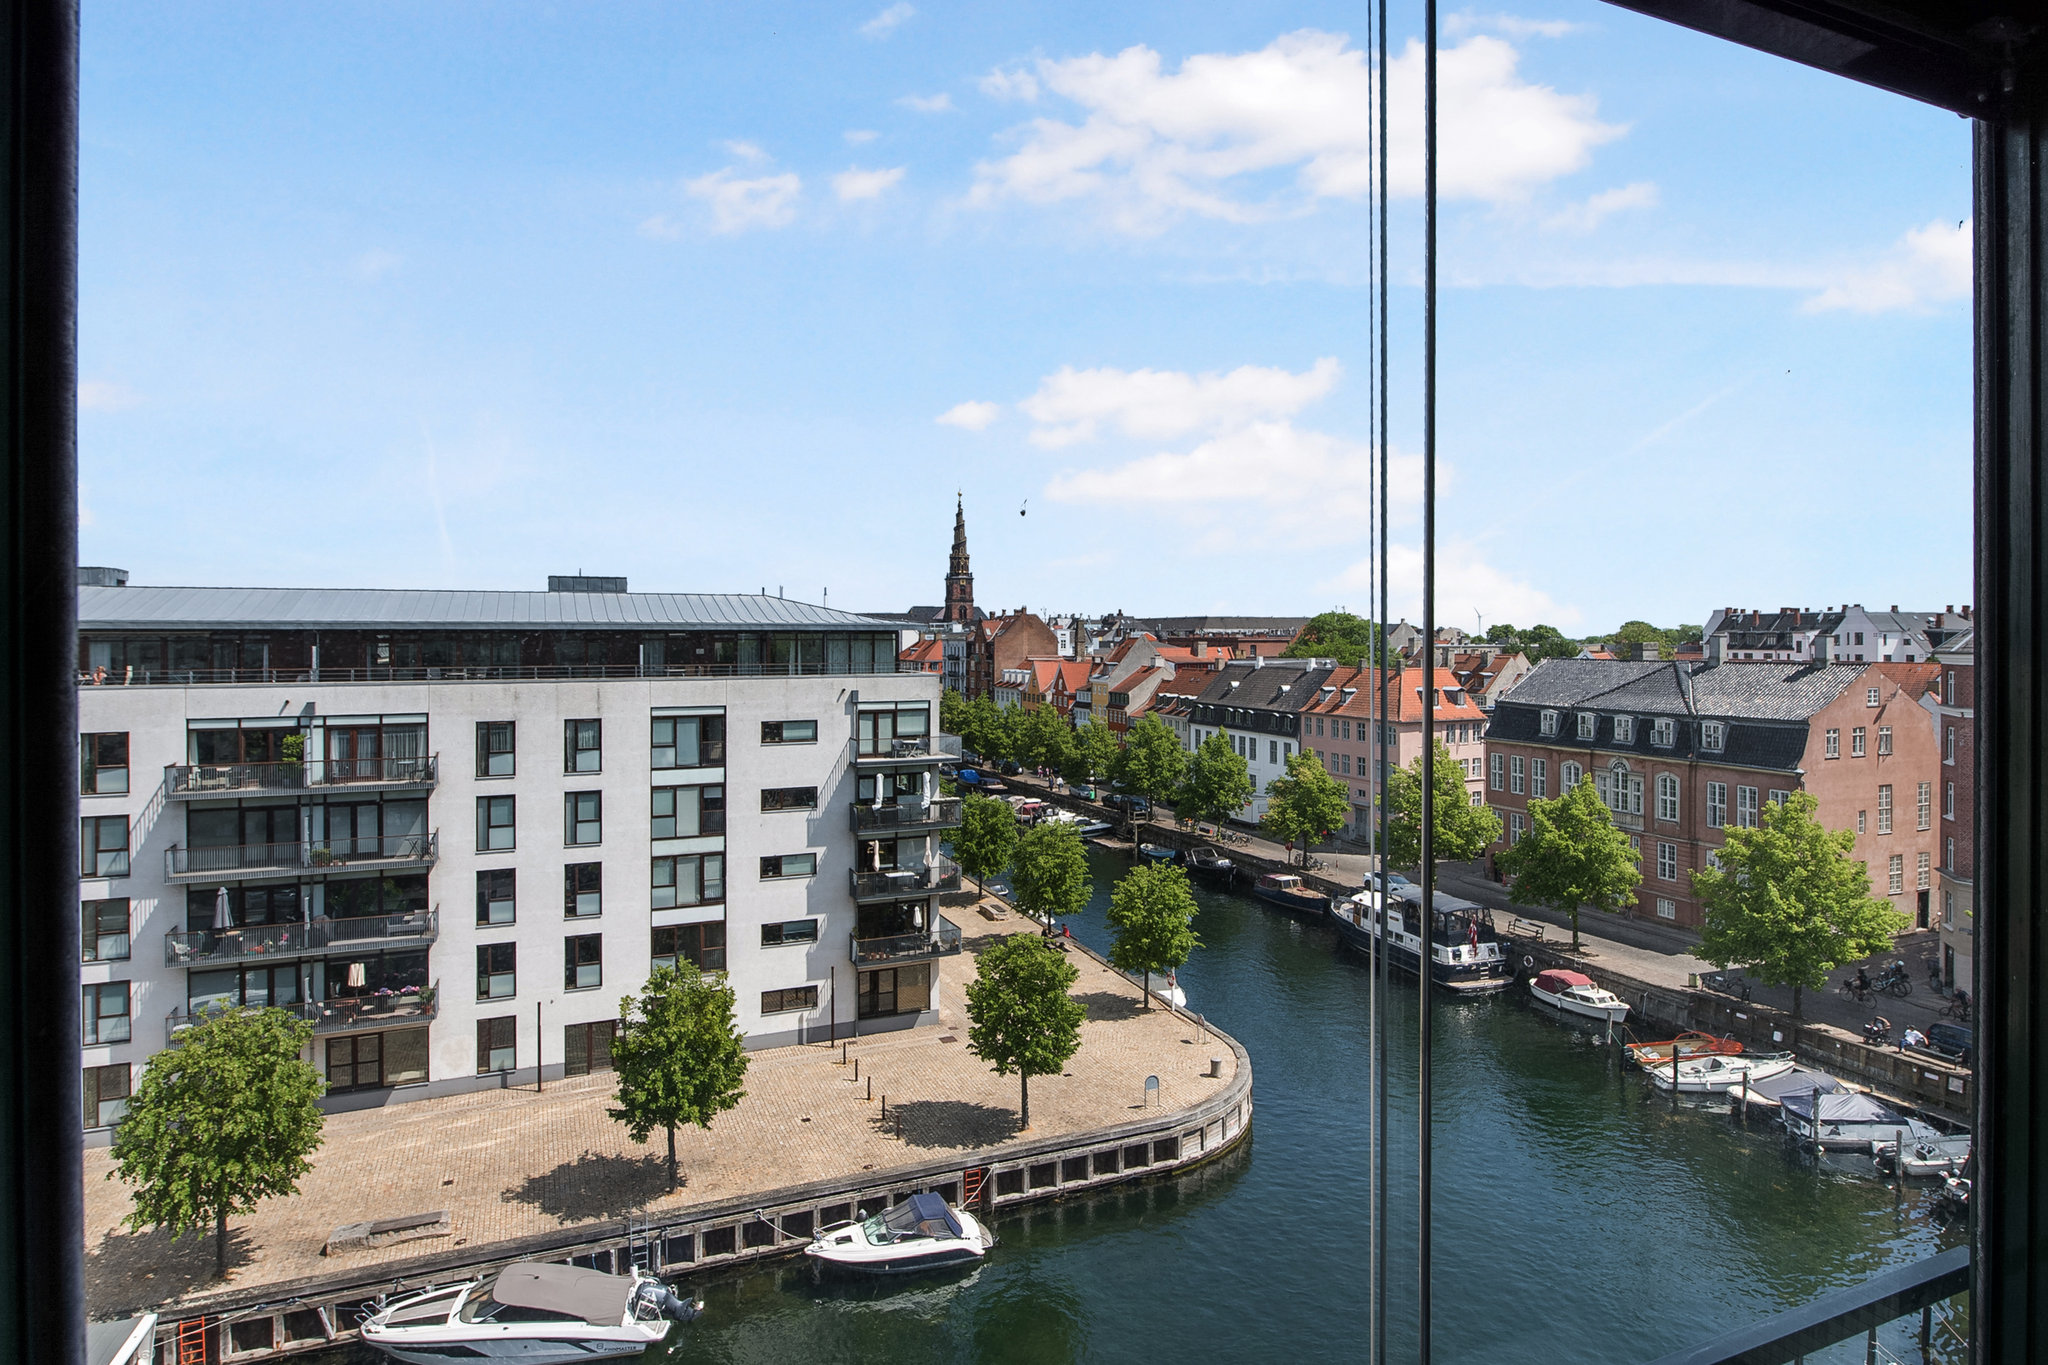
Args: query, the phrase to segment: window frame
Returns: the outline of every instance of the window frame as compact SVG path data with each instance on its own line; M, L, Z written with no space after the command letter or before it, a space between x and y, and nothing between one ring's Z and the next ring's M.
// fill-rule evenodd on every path
M1867 756L1867 728L1862 726L1851 727L1850 739L1851 743L1850 757L1862 757Z
M1655 776L1655 818L1661 821L1676 823L1680 819L1681 805L1681 785L1675 774L1661 773Z
M1704 752L1717 753L1725 752L1727 733L1726 723L1718 720L1703 720L1702 725L1702 748Z
M1592 740L1596 738L1597 732L1597 716L1590 712L1579 712L1577 716L1576 733L1578 738L1582 740Z
M509 1073L517 1070L517 1035L518 1015L477 1018L477 1075ZM502 1064L496 1062L499 1053L507 1054ZM500 1034L506 1035L507 1040L501 1043L497 1040Z
M765 923L760 926L761 947L814 945L820 940L820 921L816 916L786 921ZM808 935L800 931L793 937L789 932L794 926L808 926Z
M601 989L603 985L602 954L602 933L566 935L563 942L564 964L564 992L578 992Z
M599 847L603 840L602 788L597 790L564 792L564 818L563 835L565 847ZM587 817L579 814L586 802L595 813ZM585 832L585 826L594 830L594 837L578 837Z
M568 863L564 864L564 919L577 920L600 917L603 912L602 861ZM594 908L586 909L582 906L586 897L594 897Z
M1613 717L1613 742L1617 745L1634 744L1634 718L1630 716L1617 716Z
M1667 717L1660 717L1653 720L1651 730L1651 741L1656 747L1671 748L1675 741L1675 721Z
M1496 791L1503 791L1505 779L1505 756L1497 752L1489 755L1489 767L1490 789Z
M125 878L131 874L132 832L128 815L81 816L80 859L81 878L96 879ZM101 831L118 825L122 839L118 846L110 846L103 841Z
M133 944L133 909L130 897L108 897L81 900L81 962L117 962L131 960ZM122 926L119 934L110 934L100 927L100 916L103 912L94 907L118 906ZM120 939L122 949L117 953L102 950L102 946L108 939ZM92 951L86 950L89 943Z
M1735 814L1738 828L1757 828L1760 822L1761 792L1757 786L1737 785L1735 789Z
M133 1064L121 1062L82 1068L82 1096L86 1111L81 1114L86 1130L115 1127L127 1111L127 1107L133 1096ZM116 1072L120 1074L120 1093L110 1095L101 1083L101 1078ZM119 1112L109 1116L105 1110L108 1104L119 1104Z
M726 970L729 939L725 922L721 919L678 925L654 926L650 938L650 970L666 965L681 969L681 963L687 960L698 973L722 972ZM696 938L701 959L690 957L682 951L682 937L693 932ZM675 952L663 955L658 950L665 935L675 939ZM715 934L716 945L706 941Z
M1509 761L1509 790L1511 794L1524 794L1526 790L1526 761L1522 755L1511 755Z
M722 904L726 901L726 882L725 855L721 850L698 853L653 856L650 861L650 909L660 910ZM679 899L680 871L684 863L694 864L696 871L697 898L688 900ZM714 879L706 873L706 866L716 863L715 894L713 894ZM667 864L669 879L666 883L656 878Z
M501 796L477 796L477 853L491 853L516 850L516 796L510 794ZM501 824L493 820L501 805L507 817ZM504 843L495 842L499 831L503 831Z
M102 731L80 733L80 794L102 796L129 794L131 787L131 733L127 731ZM119 740L119 764L110 764L98 751L107 740ZM119 786L107 785L103 775L116 772L120 773Z
M792 811L814 811L818 809L818 788L814 786L799 786L795 787L762 788L760 792L761 813L778 813ZM802 793L808 793L808 804L796 802L771 804L771 798L789 795L801 798Z
M721 712L697 712L684 715L654 715L650 717L650 769L657 772L688 771L724 767L726 760L726 716ZM697 761L685 764L678 761L677 750L681 747L677 735L677 727L687 722L697 726ZM665 742L660 732L665 725L670 732ZM715 722L716 736L704 733Z
M1882 756L1888 756L1893 753L1892 742L1892 726L1877 726L1877 755Z
M564 776L580 776L603 773L602 718L564 719ZM592 741L587 744L582 741L586 738Z
M517 997L517 944L515 940L476 944L477 978L477 997L478 1002L512 999ZM501 981L506 989L498 989Z
M517 888L515 868L494 868L476 870L477 904L477 917L475 922L478 927L499 927L517 923ZM495 917L494 906L507 905L511 907L509 914L502 918ZM496 895L500 878L509 885L510 895Z
M1877 834L1886 835L1893 833L1893 784L1879 784L1877 795Z
M481 780L491 780L517 776L516 747L516 733L517 721L479 721L475 723L476 739L476 777ZM499 731L503 731L505 746L501 749L491 747ZM494 771L494 766L501 757L504 761L503 771Z
M819 724L816 719L804 720L762 721L760 743L764 746L815 744L819 743ZM790 737L784 733L787 727L801 727L807 725L812 729L809 738Z
M1841 748L1840 741L1841 733L1839 728L1827 728L1824 733L1824 759L1830 760L1839 759L1841 755Z
M815 983L802 986L763 991L761 995L761 1012L764 1016L778 1014L807 1011L818 1008L818 987Z
M726 830L726 788L724 782L659 786L650 789L649 820L650 840L657 842L678 839L723 836ZM696 792L696 829L686 833L679 828L680 791ZM664 804L669 807L665 814L662 809ZM666 833L661 826L667 821Z
M1660 880L1675 882L1678 878L1678 848L1676 843L1668 841L1657 841L1657 874Z
M765 855L760 858L760 879L765 881L813 877L817 874L818 855L814 851L795 854L777 855ZM808 860L808 866L791 868L790 864L800 864Z
M81 985L81 1022L82 1046L124 1044L133 1041L133 982L123 979L100 983L85 983ZM105 1001L118 998L120 1009L115 1012L107 1012Z
M1719 829L1727 828L1728 796L1728 783L1710 780L1706 785L1705 798L1707 827Z

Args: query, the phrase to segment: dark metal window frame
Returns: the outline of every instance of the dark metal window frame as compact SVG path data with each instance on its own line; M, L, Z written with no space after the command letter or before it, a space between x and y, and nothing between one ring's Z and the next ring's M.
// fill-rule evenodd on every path
M596 918L602 914L602 862L581 862L564 865L564 917L568 919L581 919ZM586 894L598 897L594 908L587 910L581 909L581 900Z
M516 721L478 721L476 725L476 777L486 779L504 778L516 776ZM500 756L505 760L504 772L492 771L493 765ZM503 744L500 748L498 742L502 737Z
M594 990L602 988L602 934L567 935L564 939L564 991ZM596 979L585 984L580 980L579 971L585 967L596 967Z

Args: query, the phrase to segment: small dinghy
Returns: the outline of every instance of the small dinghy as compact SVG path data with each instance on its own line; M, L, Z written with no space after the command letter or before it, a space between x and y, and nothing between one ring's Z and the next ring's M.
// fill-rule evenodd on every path
M679 1299L658 1280L636 1269L624 1276L550 1263L517 1262L453 1287L432 1288L377 1307L360 1325L361 1340L395 1359L420 1365L443 1365L451 1359L513 1361L526 1365L556 1365L642 1354L649 1345L663 1341L673 1324L695 1320L703 1303Z
M1879 1173L1888 1176L1901 1171L1906 1177L1943 1177L1960 1175L1966 1168L1972 1152L1972 1138L1967 1134L1941 1134L1916 1120L1913 1133L1908 1134L1907 1148L1903 1161L1898 1157L1897 1142L1876 1144L1872 1162Z
M1529 987L1532 997L1565 1013L1602 1021L1621 1022L1629 1013L1629 1006L1613 993L1595 984L1590 977L1575 971L1555 969L1541 972L1529 980Z
M995 1236L968 1213L954 1209L936 1194L918 1193L892 1208L861 1221L849 1221L824 1228L805 1249L805 1254L821 1262L868 1274L901 1274L978 1261L995 1243Z
M1138 843L1136 852L1150 863L1163 864L1172 862L1177 857L1177 850L1169 846L1152 843Z
M1626 1050L1632 1059L1647 1070L1661 1066L1667 1070L1674 1053L1681 1059L1714 1055L1734 1056L1743 1053L1743 1045L1736 1040L1695 1031L1688 1031L1668 1040L1644 1043L1631 1043Z
M1668 1061L1656 1068L1645 1068L1652 1082L1660 1089L1675 1089L1681 1093L1722 1093L1757 1080L1764 1080L1789 1072L1796 1063L1793 1054L1785 1052L1771 1054L1755 1053L1682 1057L1674 1064Z

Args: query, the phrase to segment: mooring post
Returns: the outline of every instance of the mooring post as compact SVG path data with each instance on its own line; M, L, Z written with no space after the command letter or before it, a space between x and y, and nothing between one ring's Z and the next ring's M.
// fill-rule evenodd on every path
M867 1088L866 1099L871 1101L874 1097L873 1090L873 1079L871 1074L867 1083Z
M1930 1354L1931 1348L1932 1304L1922 1307L1918 1339L1918 1343L1924 1362Z

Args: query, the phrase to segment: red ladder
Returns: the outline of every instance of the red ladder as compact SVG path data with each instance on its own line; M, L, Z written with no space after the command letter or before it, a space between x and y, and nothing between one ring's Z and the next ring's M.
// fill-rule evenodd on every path
M965 1171L962 1202L964 1207L976 1207L981 1200L987 1180L988 1168L973 1168Z
M209 1319L203 1317L181 1320L177 1325L175 1342L177 1365L209 1365L210 1356L209 1347L211 1334L208 1327Z

